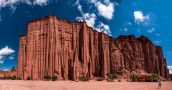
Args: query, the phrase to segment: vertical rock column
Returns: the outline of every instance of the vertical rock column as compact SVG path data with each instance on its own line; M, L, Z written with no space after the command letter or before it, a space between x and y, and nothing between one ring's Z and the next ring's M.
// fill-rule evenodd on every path
M92 79L94 78L93 74L95 71L95 61L96 57L95 59L96 55L95 49L96 49L94 46L94 32L93 28L89 27L88 32L89 30L88 40L89 38L89 42L88 45L89 43L88 49L89 47L89 53L90 57L88 65L88 68L89 72L88 70L89 74L89 78Z
M80 43L79 42L80 28L81 28L80 23L73 23L72 25L72 29L73 35L72 36L72 40L73 44L72 42L73 52L73 75L72 73L73 77L73 80L79 80L80 75L81 71L80 73L81 67L81 63L79 59L79 54L80 56L79 52L79 48L80 50L79 45Z
M18 59L17 72L17 77L23 79L24 77L25 68L26 62L26 54L27 56L26 51L27 53L26 48L27 43L26 42L27 37L25 36L23 36L21 37L20 38L19 50L18 53L19 51L18 55Z
M110 61L109 46L109 37L103 33L100 33L99 37L100 35L99 39L100 43L99 44L99 58L100 62L99 60L100 64L100 68L101 72L100 72L102 77L105 78L108 76L106 74L110 72Z
M62 80L60 79L62 79L61 72L61 67L62 57L61 59L62 55L62 50L61 45L62 47L61 42L61 37L62 27L61 29L60 25L61 27L60 22L61 21L57 20L55 22L55 30L56 28L55 33L55 64L54 62L55 66L55 72L54 73L58 75L58 79Z
M31 77L32 79L32 73L31 75L32 71L32 66L33 68L32 64L33 59L34 61L33 54L34 50L33 47L34 43L33 45L34 41L33 43L34 37L33 38L34 34L33 29L34 31L33 27L34 29L34 22L32 22L28 24L27 40L27 47L26 48L27 52L26 63L26 72L24 74L24 79L28 79L26 78Z
M99 58L100 59L101 58L100 55L99 51L100 53L99 48L100 44L98 44L102 41L99 40L99 32L95 30L94 31L94 32L92 36L93 38L94 36L93 43L93 47L90 49L95 51L92 52L92 62L94 63L92 67L94 68L93 71L93 76L101 76L101 74L100 71L101 73L100 66L101 68L100 64L101 66ZM95 59L94 57L95 55ZM94 55L94 56L93 57L93 55ZM94 59L94 60L93 61L93 59Z
M89 46L88 37L88 28L86 23L85 20L82 24L82 28L80 29L83 29L79 32L81 32L81 37L80 35L81 40L80 44L81 44L80 48L81 46L81 55L82 59L81 57L82 61L81 59L82 63L81 61L82 65L82 72L83 76L89 75L88 74L88 65L90 57L89 56L89 51L88 44Z

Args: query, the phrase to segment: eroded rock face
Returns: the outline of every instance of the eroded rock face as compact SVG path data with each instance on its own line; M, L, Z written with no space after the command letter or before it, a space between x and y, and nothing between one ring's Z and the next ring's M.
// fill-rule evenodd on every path
M17 71L17 77L24 79L27 79L27 77L31 77L34 80L43 79L43 75L48 75L52 76L54 75L58 75L58 79L63 79L78 80L82 76L87 76L91 79L98 76L103 78L107 78L106 74L115 72L122 75L126 72L129 72L142 70L148 73L156 73L160 75L165 78L169 77L169 72L167 68L166 61L165 61L161 47L156 46L147 38L143 36L137 39L134 35L125 36L121 36L115 39L105 34L98 32L87 26L86 22L73 22L62 19L59 19L54 16L48 16L41 19L33 21L28 24L28 31L26 36L20 37L20 41Z

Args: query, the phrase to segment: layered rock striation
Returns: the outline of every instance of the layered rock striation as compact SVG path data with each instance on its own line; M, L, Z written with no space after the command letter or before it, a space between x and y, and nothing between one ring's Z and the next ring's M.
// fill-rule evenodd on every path
M161 76L165 78L169 77L169 72L167 68L166 61L164 58L162 49L158 46L155 46L149 39L144 36L137 38L132 35L124 36L120 36L117 38L113 38L103 33L97 31L92 28L87 26L86 22L73 22L66 20L57 18L54 16L49 16L33 21L28 24L28 28L27 35L20 37L20 42L18 58L17 73L17 77L24 79L30 77L34 80L42 79L46 75L51 75L49 76L57 75L59 79L68 80L66 79L74 80L78 80L82 76L89 76L90 79L94 79L92 78L97 77L107 78L106 74L115 72L116 73L123 75L125 71L131 72L134 71L138 71L142 70L148 73L156 73Z

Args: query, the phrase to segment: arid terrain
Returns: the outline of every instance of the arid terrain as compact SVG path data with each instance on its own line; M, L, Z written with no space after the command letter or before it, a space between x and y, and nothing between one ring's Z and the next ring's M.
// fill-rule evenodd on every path
M160 89L157 88L158 83L156 82L116 82L98 81L81 82L69 81L22 81L14 80L16 81L8 80L0 80L0 90L172 90L172 82L168 81L164 82L162 82L162 88Z

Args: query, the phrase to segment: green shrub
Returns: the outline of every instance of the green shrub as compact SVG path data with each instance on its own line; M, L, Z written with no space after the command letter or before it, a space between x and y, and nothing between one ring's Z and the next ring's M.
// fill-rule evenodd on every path
M132 75L130 77L133 82L137 81L137 77L133 72Z
M17 77L16 76L12 76L11 79L12 80L17 80Z
M31 80L31 77L29 76L28 75L27 80Z
M8 80L11 79L11 76L5 75L2 79Z
M52 77L52 81L56 81L58 79L56 75L53 75Z
M44 80L51 80L51 76L50 75L46 75L42 78L44 78Z
M89 77L87 76L81 76L80 79L80 81L89 81Z
M4 76L0 78L0 79L5 80L21 80L21 78L17 78L14 74L14 76L4 75Z
M108 79L110 81L114 81L112 80L117 79L117 74L113 73L107 73Z
M158 82L159 76L156 74L152 74L151 77L152 81L156 82L157 80Z

